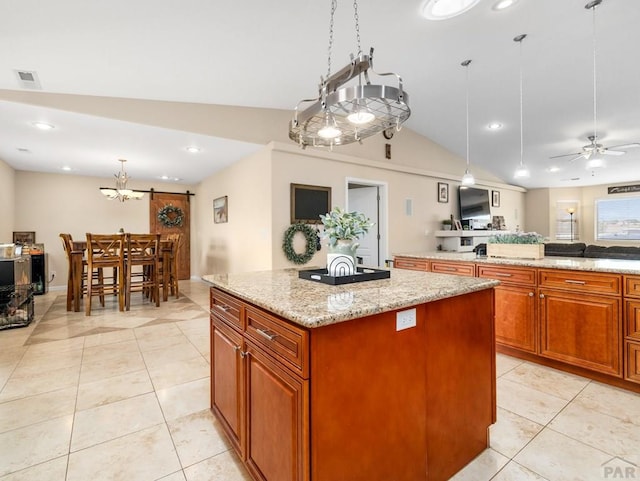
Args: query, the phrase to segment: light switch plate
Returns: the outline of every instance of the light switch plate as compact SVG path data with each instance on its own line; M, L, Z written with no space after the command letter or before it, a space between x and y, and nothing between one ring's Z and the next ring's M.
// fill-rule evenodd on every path
M396 330L398 331L410 328L416 326L416 308L397 312L396 317Z

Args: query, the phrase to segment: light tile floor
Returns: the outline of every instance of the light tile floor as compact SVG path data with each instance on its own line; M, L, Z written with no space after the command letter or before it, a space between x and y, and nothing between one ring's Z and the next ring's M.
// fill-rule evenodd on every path
M66 313L64 292L59 291L36 297L36 319L29 327L0 331L0 481L153 480L176 481L249 481L249 477L230 448L219 425L209 411L209 369L208 284L196 281L181 282L183 296L155 307L137 297L130 313L119 313L112 300L88 318L82 313ZM579 480L640 479L640 395L499 354L497 362L498 421L491 429L491 446L452 479L459 481Z

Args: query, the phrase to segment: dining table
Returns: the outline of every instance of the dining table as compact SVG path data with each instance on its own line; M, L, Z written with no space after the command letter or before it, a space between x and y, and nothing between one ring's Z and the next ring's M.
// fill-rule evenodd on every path
M71 258L73 301L73 312L80 312L80 300L82 296L82 279L84 271L84 265L86 258L87 240L78 241L72 241ZM161 239L160 244L160 258L162 265L162 283L163 287L162 292L163 302L168 300L170 268L170 261L173 241L165 239Z

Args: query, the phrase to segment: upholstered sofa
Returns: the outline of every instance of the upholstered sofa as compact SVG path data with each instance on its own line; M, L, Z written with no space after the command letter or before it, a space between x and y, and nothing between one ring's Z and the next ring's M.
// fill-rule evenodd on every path
M545 256L581 257L590 258L604 258L613 259L640 260L640 247L634 246L609 246L587 245L584 243L573 243L569 244L555 243L547 243L545 246Z

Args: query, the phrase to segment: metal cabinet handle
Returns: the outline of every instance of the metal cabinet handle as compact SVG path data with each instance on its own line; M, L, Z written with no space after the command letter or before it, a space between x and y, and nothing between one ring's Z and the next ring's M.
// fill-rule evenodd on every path
M533 292L529 292L529 297L533 297L534 295L534 293Z
M539 296L541 299L545 298L545 295L544 294L540 294Z
M444 266L440 268L447 271L456 271L457 269L453 267L450 267Z
M250 353L247 351L240 351L240 355L244 360L244 358L249 356Z
M238 351L242 348L239 346L234 345L233 349L235 350L233 351Z
M214 307L220 310L221 310L226 313L231 309L230 306L218 304L214 304Z
M512 277L512 274L506 273L495 273L495 276L500 277Z
M414 263L410 263L402 262L404 263L399 263L399 267L405 266L408 267L414 267L417 265Z
M257 328L256 331L262 336L267 339L271 341L273 341L276 339L277 335L269 333L268 331L265 331L261 329Z
M567 279L565 279L565 283L571 284L582 285L586 285L587 283L586 281L582 281Z

